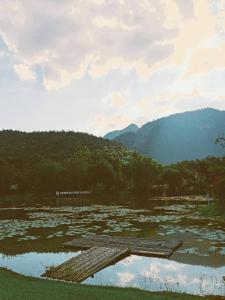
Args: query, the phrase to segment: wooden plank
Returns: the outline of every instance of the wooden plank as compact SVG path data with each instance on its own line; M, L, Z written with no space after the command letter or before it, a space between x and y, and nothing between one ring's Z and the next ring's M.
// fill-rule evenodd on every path
M121 249L126 248L130 250L131 254L148 256L159 257L165 258L170 257L175 250L182 245L182 241L170 240L158 240L139 238L124 237L106 236L91 235L87 235L77 239L75 239L69 242L62 244L67 247L72 247L78 249L88 249L95 246L102 247L119 248Z
M116 244L117 243L121 243L134 244L134 243L140 246L146 246L159 247L166 248L170 249L176 247L179 242L180 244L180 241L174 240L167 240L149 239L143 238L125 237L117 236L101 235L97 235L91 234L93 235L88 234L90 235L85 235L81 237L83 238L95 241L105 241Z
M102 247L106 246L108 247L127 248L130 250L131 254L138 255L152 256L161 257L168 257L172 254L172 250L167 248L163 248L151 246L145 245L147 246L135 245L131 245L127 243L110 243L106 241L94 241L83 239L76 239L76 240L63 244L70 247L73 247L79 249L88 249L95 246Z
M72 258L71 259L56 267L49 270L42 276L51 278L61 280L76 282L80 282L91 276L97 272L110 265L129 255L130 253L128 249L122 249L102 247L93 247L77 256Z

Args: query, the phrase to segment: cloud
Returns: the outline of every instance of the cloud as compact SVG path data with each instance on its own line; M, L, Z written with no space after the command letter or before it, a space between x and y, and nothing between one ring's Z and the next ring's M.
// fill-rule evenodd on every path
M192 69L193 65L193 58L198 54L195 54L201 51L203 56L206 47L207 48L208 41L217 35L221 35L225 30L225 16L224 11L218 10L213 12L212 7L210 5L211 1L200 0L192 2L194 16L191 18L184 18L180 8L181 2L183 7L184 5L183 1L177 0L177 2L173 1L167 1L167 6L166 23L168 27L178 27L178 33L172 41L171 41L175 50L163 60L157 62L150 68L145 65L144 76L146 76L169 66L175 66L180 69L180 76L182 77L187 71L187 69ZM221 45L218 45L218 49L212 49L216 57L216 51L222 51ZM191 3L189 1L185 1L185 6ZM224 59L222 59L222 65L225 69ZM179 4L179 6L174 4ZM204 69L202 71L204 74Z
M140 99L136 103L136 107L141 115L149 120L155 119L164 116L179 112L183 112L185 110L190 110L199 109L203 107L217 107L223 109L224 105L224 98L223 93L219 94L214 93L213 95L209 95L208 91L206 92L202 89L194 88L190 86L192 85L185 83L187 84L187 91L183 91L175 90L169 90L160 92L156 95L152 96L146 96ZM188 90L189 86L190 90Z
M191 58L189 62L189 65L184 76L190 77L191 76L197 74L205 74L214 70L219 69L225 69L225 55L224 57L225 49L225 43L219 48L201 48L194 53Z
M8 48L9 52L14 58L15 64L27 66L25 76L20 76L21 80L28 78L35 80L35 73L27 73L37 67L42 70L43 83L47 89L58 89L69 85L72 80L80 79L87 73L93 76L104 76L114 69L135 70L139 76L148 78L155 72L168 66L175 65L181 67L181 74L186 73L194 74L195 70L194 66L198 58L209 54L211 58L209 67L217 68L219 58L225 69L224 59L221 54L225 49L219 48L205 49L206 42L216 34L221 34L225 32L225 14L224 1L200 0L196 1L188 0L162 0L158 1L150 0L119 0L115 1L93 0L82 1L76 0L55 1L51 0L10 0L2 3L0 9L0 36ZM204 62L199 64L196 72L204 72L208 71ZM219 57L213 61L212 57L217 57L217 52L221 53ZM24 74L25 70L18 73L17 74Z
M45 86L49 89L63 88L72 80L80 78L87 72L93 76L105 75L114 68L137 68L139 62L151 65L165 58L173 52L173 47L169 40L177 35L177 28L167 28L164 24L165 5L161 2L143 0L139 1L130 0L118 1L68 0L64 1L42 0L38 1L32 0L9 0L1 4L0 13L0 34L11 54L16 60L18 65L22 64L32 66L30 68L41 67ZM164 40L168 42L159 43Z
M225 73L225 0L204 0L90 0L9 0L0 2L0 83L4 113L1 117L10 128L6 111L11 112L14 107L14 127L24 129L28 127L45 129L62 128L81 130L102 134L107 131L122 128L134 122L141 125L145 122L173 113L209 106L221 109L225 109L225 87L224 83ZM19 101L24 103L23 114L16 113L21 109L14 104ZM25 122L24 114L32 117L29 122ZM36 114L36 121L32 115ZM42 117L42 123L38 122Z
M121 109L124 108L127 102L126 96L127 97L129 93L128 91L123 91L125 92L113 92L102 99L102 101L103 103L108 105L108 104L112 107L117 109Z
M21 80L26 81L34 80L36 78L35 73L31 68L29 65L23 64L16 64L14 67L15 71Z
M124 96L120 93L113 93L112 96L112 105L117 108L121 108L124 107L124 106L126 102L126 100Z
M115 114L110 116L106 114L105 114L100 113L96 115L90 125L90 128L95 128L95 132L98 133L100 132L101 133L105 131L106 129L115 130L113 129L123 128L127 126L131 123L132 123L132 118L129 117L124 114Z
M130 266L134 264L135 262L143 260L142 259L140 256L132 255L128 257L121 261L120 264L126 266Z
M121 29L126 31L132 31L136 29L134 26L129 26L124 23L118 21L115 17L113 18L105 18L102 16L98 16L93 19L93 24L98 27L101 28L107 27L111 29Z
M193 0L177 0L178 6L182 14L185 18L194 18L194 7Z
M135 277L136 276L132 273L128 272L118 272L117 275L119 278L119 284L122 286L127 286L127 284L128 284L133 281L133 280Z

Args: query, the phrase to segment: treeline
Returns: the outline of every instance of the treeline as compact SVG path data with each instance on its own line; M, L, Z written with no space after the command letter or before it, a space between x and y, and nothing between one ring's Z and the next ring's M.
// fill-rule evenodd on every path
M158 195L172 195L206 193L214 193L222 199L225 194L225 158L218 158L210 157L204 160L186 161L171 166L163 166L150 158L145 157L134 151L131 151L116 143L86 134L70 132L40 132L26 133L14 131L0 131L0 193L4 194L11 191L53 194L57 191L90 190L97 193L108 192L128 191L141 194Z

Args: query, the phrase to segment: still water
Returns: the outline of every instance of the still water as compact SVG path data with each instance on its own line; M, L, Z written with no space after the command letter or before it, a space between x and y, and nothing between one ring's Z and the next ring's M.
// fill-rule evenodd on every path
M78 252L66 252L67 249L61 247L62 243L87 233L166 239L183 239L183 246L175 252L170 259L165 259L142 257L133 255L99 272L92 278L87 279L83 283L90 284L135 287L152 291L171 291L205 295L225 295L225 283L223 279L225 275L225 225L223 219L203 217L200 212L202 205L190 204L169 204L162 203L143 205L132 204L127 205L109 204L93 204L89 203L77 206L69 200L40 204L24 203L24 205L15 207L0 204L0 267L6 267L21 274L39 277L45 272L46 268L57 265L80 253Z

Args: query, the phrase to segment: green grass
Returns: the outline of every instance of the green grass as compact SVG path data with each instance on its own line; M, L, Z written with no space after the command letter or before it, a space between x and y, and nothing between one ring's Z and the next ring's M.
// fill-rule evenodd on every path
M92 286L52 281L51 280L37 279L30 277L25 277L7 270L0 268L0 300L73 300L102 300L100 299L109 300L181 300L202 300L202 297L181 294L169 293L154 293L128 288L104 287ZM221 299L218 297L207 297L203 299L212 300Z

